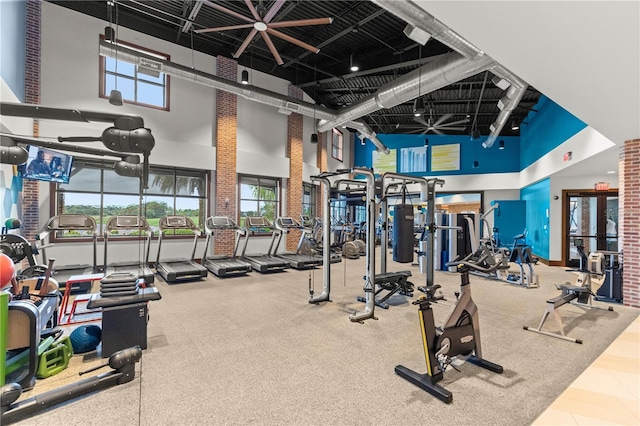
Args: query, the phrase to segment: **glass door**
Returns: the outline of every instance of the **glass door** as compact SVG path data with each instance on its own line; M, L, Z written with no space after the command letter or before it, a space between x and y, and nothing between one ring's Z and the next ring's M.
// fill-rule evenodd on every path
M565 262L568 267L580 267L580 257L575 246L575 239L582 239L585 253L597 251L618 251L618 195L616 190L605 193L585 192L570 192L566 194L566 202L565 206L567 222L565 226Z

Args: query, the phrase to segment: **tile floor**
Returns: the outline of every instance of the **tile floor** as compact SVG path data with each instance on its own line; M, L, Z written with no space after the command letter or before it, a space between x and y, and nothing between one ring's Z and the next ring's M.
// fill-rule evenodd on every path
M638 317L556 400L553 404L537 418L533 425L640 425L640 317Z

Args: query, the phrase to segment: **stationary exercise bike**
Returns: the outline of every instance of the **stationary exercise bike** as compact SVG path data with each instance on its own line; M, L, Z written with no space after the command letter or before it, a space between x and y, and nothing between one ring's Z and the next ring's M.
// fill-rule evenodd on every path
M436 383L443 378L444 371L451 363L453 357L471 355L467 361L494 372L503 373L503 367L482 358L479 324L477 307L471 296L469 271L474 267L466 263L451 262L446 265L457 267L461 277L461 292L456 294L457 299L455 307L441 328L436 328L431 302L424 295L412 303L419 306L419 313L427 370L426 374L420 374L404 366L399 365L395 367L395 373L446 403L452 402L452 393Z

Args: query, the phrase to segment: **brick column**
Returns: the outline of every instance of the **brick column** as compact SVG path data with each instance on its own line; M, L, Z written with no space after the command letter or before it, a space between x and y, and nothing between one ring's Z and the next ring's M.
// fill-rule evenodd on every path
M623 262L624 266L623 275L623 303L628 306L640 307L640 258L639 254L640 248L640 139L627 141L620 150L619 159L619 239L623 253Z
M237 148L237 96L221 90L216 90L216 150L215 215L232 217L232 219L237 220L237 172L236 168ZM215 232L215 254L232 255L235 241L235 231L220 231ZM227 58L218 55L216 73L219 77L237 81L237 61Z
M41 80L41 66L40 62L41 52L41 0L26 0L25 5L25 13L26 17L25 28L25 85L24 102L28 104L40 104ZM22 194L22 233L24 237L31 241L39 228L39 181L24 179ZM39 121L33 120L33 136L39 137Z
M303 182L303 116L297 113L293 113L288 116L287 143L286 155L290 161L290 170L287 188L287 215L297 220L302 212ZM295 251L300 237L300 231L292 231L287 235L286 244L287 251ZM303 98L303 91L298 87L289 84L288 92L289 96L299 99Z
M319 171L322 172L328 171L327 148L327 132L323 132L318 134L317 154L316 167L318 167ZM316 215L322 218L324 206L323 201L323 193L322 184L317 186L318 190L316 192L316 202L317 210Z

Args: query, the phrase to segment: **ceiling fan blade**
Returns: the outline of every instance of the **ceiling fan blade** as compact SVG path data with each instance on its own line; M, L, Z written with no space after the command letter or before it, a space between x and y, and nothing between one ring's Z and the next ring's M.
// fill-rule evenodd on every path
M259 30L255 29L256 28L252 29L236 52L232 55L235 58L237 58L241 56L241 55L249 44L253 39Z
M414 121L415 121L421 124L426 127L429 127L429 124L420 116L416 117L414 117Z
M442 130L449 131L447 130L460 131L466 129L466 127L454 127L442 126L438 126L437 129Z
M288 21L282 21L271 23L267 26L270 28L297 27L300 26L306 26L319 25L330 24L333 22L333 18L317 18L313 19L296 20Z
M233 30L238 29L252 28L254 24L242 24L240 25L235 25L231 26L219 27L203 29L195 30L196 33L200 33L217 32Z
M284 62L280 56L267 32L263 31L259 33L263 38L269 49L279 65L283 65Z
M467 119L463 119L462 120L452 121L454 122L443 123L439 125L441 126L446 126L462 124L468 123L469 120Z
M285 0L276 0L276 1L271 8L264 17L263 22L268 23L271 21L277 12L281 9L285 2Z
M213 2L206 0L202 0L203 3L215 9L228 14L235 17L247 22L253 23L254 21L253 19L245 16L239 13L233 11Z
M442 123L449 119L449 118L453 116L454 115L450 113L446 113L448 114L445 114L437 120L435 121L434 126L437 126Z
M253 5L251 0L245 0L245 3L249 9L252 15L256 21L261 21L261 18L256 9Z
M310 51L313 53L317 53L321 50L316 47L310 45L292 37L274 29L267 28L266 32L290 42L291 43Z
M435 134L442 135L444 135L444 133L439 130L435 128L433 130Z

